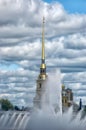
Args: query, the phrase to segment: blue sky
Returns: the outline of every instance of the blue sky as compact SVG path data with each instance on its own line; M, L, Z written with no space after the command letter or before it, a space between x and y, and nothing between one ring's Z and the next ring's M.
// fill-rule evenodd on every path
M57 1L60 2L69 13L86 13L86 0L59 0ZM51 3L49 2L54 2L54 0L44 0L45 1ZM55 0L56 2L57 0Z
M9 65L5 64L7 65L1 64L0 65L0 69L4 70L8 70L13 71L11 70L16 70L20 67L16 64L11 64Z

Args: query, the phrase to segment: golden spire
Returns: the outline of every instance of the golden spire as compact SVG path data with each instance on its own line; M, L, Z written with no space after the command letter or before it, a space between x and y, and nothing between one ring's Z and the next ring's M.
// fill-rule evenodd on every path
M46 75L46 71L45 58L45 49L44 36L44 28L45 18L43 16L43 20L42 31L42 60L41 58L42 62L41 60L40 73L42 75Z
M43 21L42 34L42 61L44 64L45 60L45 52L44 39L44 28L45 18L43 16Z

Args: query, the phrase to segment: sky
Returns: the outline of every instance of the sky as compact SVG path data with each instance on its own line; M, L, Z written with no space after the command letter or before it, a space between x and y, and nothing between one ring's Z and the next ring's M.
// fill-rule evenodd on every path
M49 3L55 2L59 2L63 5L67 12L72 13L83 13L81 14L86 13L86 0L43 0Z
M22 106L24 105L33 106L33 99L35 95L36 87L36 82L39 72L40 67L41 51L41 45L42 17L45 16L45 43L46 59L47 73L50 73L51 70L60 69L61 71L62 83L67 87L72 88L74 95L74 101L78 103L80 98L82 98L83 104L86 104L86 12L85 7L86 3L85 0L74 0L70 3L66 1L61 0L57 1L29 0L0 0L0 98L8 98L14 105L18 105Z

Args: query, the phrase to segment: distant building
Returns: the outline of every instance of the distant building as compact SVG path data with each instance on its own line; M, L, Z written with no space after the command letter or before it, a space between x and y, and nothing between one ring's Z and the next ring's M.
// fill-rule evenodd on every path
M79 104L79 109L77 110L81 110L82 108L82 99L80 99Z
M0 110L2 110L2 106L0 102Z
M73 106L73 94L72 89L68 88L66 89L64 85L62 85L62 107L63 111L67 110L72 104Z
M77 111L81 110L82 106L82 103L81 98L79 104L76 104L73 100L73 94L72 89L68 88L64 88L66 87L63 85L62 86L62 110L63 112L67 111L69 107L73 106L73 112L79 112Z

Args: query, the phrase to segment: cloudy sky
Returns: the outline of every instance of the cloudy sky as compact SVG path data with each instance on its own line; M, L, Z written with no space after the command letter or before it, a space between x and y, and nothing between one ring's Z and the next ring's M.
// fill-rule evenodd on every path
M46 58L47 72L60 68L61 72L62 79L62 83L64 83L66 87L72 88L74 93L74 99L77 103L81 97L84 105L86 102L86 0L71 0L71 2L68 0L59 0L57 1L45 0L0 0L0 98L7 98L15 104L18 105L25 105L32 106L33 97L35 96L36 82L35 82L39 73L40 62L41 54L41 32L42 18L44 15L46 20L45 27L45 40L46 54Z

